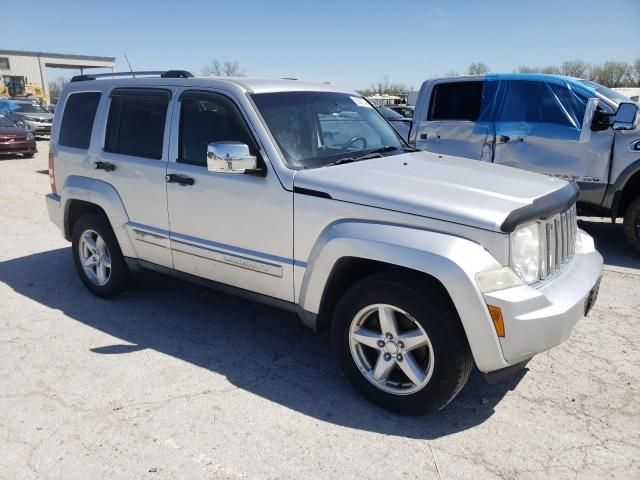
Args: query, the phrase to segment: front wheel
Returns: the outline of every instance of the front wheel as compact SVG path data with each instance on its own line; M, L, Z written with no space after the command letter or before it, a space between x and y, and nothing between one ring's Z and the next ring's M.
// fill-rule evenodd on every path
M348 379L367 399L384 408L406 415L421 415L440 409L453 399L466 383L473 365L472 356L456 311L442 298L442 293L434 287L406 280L393 274L370 276L347 290L337 304L332 324L332 339L337 360Z
M624 232L627 240L635 249L640 254L640 195L631 203L627 209L624 219Z
M125 291L129 286L131 277L118 243L109 222L103 215L95 214L87 214L80 217L75 223L72 234L72 252L76 268L83 282L92 293L103 298L111 298Z

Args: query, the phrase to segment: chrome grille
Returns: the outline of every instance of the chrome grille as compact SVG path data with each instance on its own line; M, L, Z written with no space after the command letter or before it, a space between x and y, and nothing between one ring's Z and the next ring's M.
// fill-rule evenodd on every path
M575 253L575 248L577 233L577 218L575 204L567 210L561 213L540 222L542 246L541 264L541 279L543 280L554 275L560 269L572 259Z

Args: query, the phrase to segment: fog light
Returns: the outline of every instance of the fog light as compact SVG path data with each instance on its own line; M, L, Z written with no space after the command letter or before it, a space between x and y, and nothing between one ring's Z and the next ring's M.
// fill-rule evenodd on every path
M487 305L492 320L497 334L500 337L505 337L505 330L503 316L500 308L492 305Z

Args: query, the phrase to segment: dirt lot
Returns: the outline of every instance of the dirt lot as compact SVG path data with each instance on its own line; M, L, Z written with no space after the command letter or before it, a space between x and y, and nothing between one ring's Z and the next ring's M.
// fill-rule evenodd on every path
M425 418L402 418L369 405L350 388L333 363L328 340L302 327L292 315L154 274L144 275L136 291L114 301L97 300L84 288L74 270L69 245L48 220L43 196L49 191L45 142L39 142L40 153L33 159L0 159L0 475L1 479L264 478L599 478L640 478L640 258L625 245L620 226L601 221L582 221L581 226L593 234L607 264L598 303L589 317L580 322L568 342L530 362L528 372L503 385L489 385L475 373L463 393L441 413Z

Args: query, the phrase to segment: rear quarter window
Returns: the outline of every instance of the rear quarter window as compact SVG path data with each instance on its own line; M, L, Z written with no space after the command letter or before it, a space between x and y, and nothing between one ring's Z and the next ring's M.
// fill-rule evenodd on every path
M480 81L469 81L467 82L457 82L436 84L433 89L431 97L428 120L438 121L445 120L472 121L477 121L480 115L484 82Z
M93 126L98 105L102 94L98 92L87 92L85 93L73 93L67 98L60 129L58 144L64 146L83 149L89 148Z

